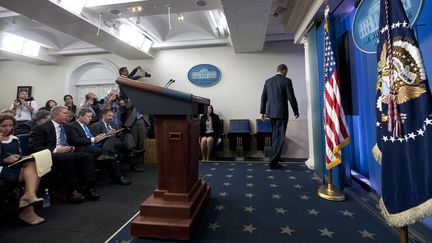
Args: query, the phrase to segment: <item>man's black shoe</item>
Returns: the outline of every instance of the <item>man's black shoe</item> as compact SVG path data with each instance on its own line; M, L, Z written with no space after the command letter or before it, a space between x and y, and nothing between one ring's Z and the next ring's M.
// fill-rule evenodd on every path
M129 185L133 183L122 176L116 180L116 184L123 185Z
M135 172L144 172L144 169L139 168L138 165L131 165L130 167L130 171Z
M276 164L269 164L269 167L272 169L278 169L282 168L282 165L278 163Z
M73 203L81 203L85 201L85 197L82 194L75 190L75 191L72 192L67 194L66 197L66 201Z
M86 193L86 197L87 199L92 201L96 201L100 198L100 194L99 194L93 189L89 189Z
M139 149L141 150L134 150L130 152L129 157L135 157L140 155L144 153L146 151L143 149Z
M99 161L110 160L115 160L119 157L118 156L117 154L112 154L114 155L101 155L97 157L98 162Z

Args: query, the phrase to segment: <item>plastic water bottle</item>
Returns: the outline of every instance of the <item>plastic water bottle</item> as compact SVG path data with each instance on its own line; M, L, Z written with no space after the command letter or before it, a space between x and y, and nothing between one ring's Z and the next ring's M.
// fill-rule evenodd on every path
M50 198L49 189L45 189L45 194L43 200L43 208L51 207L50 206Z

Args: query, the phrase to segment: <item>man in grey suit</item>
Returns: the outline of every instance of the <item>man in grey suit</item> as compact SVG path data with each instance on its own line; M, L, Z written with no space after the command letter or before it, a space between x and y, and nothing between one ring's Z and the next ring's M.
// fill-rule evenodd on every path
M279 163L282 150L285 140L285 138L289 112L288 107L288 99L290 103L296 119L299 117L298 105L295 96L291 79L287 78L288 68L284 63L277 66L277 74L273 77L266 80L262 94L260 112L263 120L270 118L272 126L272 147L269 166L272 169L282 168Z

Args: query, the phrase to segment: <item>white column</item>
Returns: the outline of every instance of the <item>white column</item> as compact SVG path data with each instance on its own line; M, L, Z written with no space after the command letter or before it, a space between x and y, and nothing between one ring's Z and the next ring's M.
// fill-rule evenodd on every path
M313 125L314 115L312 111L312 99L311 94L313 89L311 81L309 71L310 73L309 60L309 48L307 36L304 36L300 42L300 43L304 45L305 52L305 75L306 81L307 103L307 114L308 136L308 144L309 158L305 161L306 166L310 169L314 169L314 140Z

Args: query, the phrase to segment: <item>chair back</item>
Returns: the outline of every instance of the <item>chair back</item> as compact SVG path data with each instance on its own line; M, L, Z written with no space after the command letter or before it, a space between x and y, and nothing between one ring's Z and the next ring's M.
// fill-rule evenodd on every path
M270 119L266 119L264 122L262 119L256 119L256 132L259 133L271 133L272 131L271 123Z
M248 119L230 119L230 122L229 133L245 133L250 134L250 124Z
M20 135L16 135L20 143L20 148L22 155L28 155L29 136L29 134L18 134Z

